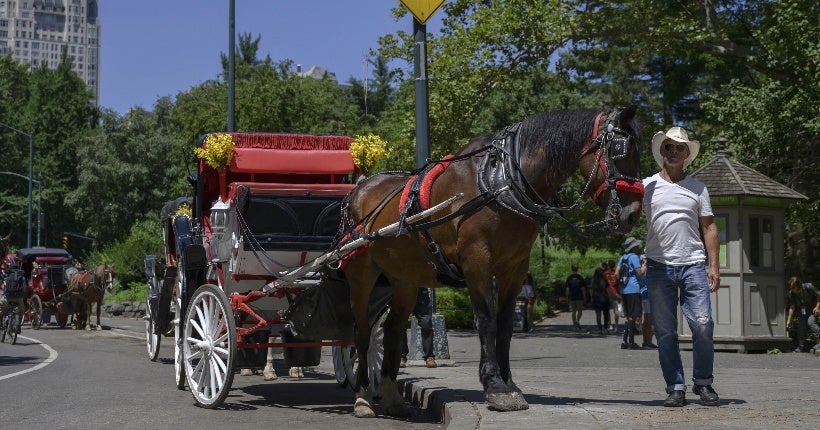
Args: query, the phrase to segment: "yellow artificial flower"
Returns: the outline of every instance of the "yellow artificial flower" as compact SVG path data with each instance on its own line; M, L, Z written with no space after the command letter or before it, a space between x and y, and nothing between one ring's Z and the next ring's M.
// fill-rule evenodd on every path
M192 218L192 208L186 203L182 203L177 209L175 214L178 215L185 215L189 217L190 218Z
M212 133L207 136L204 141L205 148L195 148L194 153L201 159L205 160L207 165L217 170L224 170L230 165L235 145L231 134L225 133Z
M387 146L387 142L378 136L371 133L366 136L357 135L354 140L350 145L350 149L354 163L357 167L365 173L372 173L379 165L382 160L388 155Z

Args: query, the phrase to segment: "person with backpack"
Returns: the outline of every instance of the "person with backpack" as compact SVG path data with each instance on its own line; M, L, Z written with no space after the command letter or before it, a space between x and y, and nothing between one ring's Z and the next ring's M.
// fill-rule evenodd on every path
M28 295L28 287L26 278L23 270L17 267L16 261L14 259L6 272L2 274L2 280L3 288L2 295L0 295L0 324L2 324L7 310L11 310L10 304L14 302L20 311L21 315L26 311L26 299Z
M566 279L566 297L569 304L569 308L572 316L573 325L577 330L581 331L580 321L583 311L583 305L586 300L586 294L585 290L586 282L578 273L578 266L573 264L571 268L573 273Z
M626 320L621 349L643 349L635 343L634 338L637 331L637 321L642 318L641 295L640 293L641 287L638 277L642 277L646 270L645 264L642 264L638 254L641 245L641 241L633 237L628 237L624 243L624 249L625 253L618 260L616 271L616 275L619 280L621 295L624 307Z

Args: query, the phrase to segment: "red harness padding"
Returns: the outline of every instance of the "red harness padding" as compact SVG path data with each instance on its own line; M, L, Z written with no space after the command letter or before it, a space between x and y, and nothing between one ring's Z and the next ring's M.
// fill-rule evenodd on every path
M436 179L448 168L451 163L445 160L450 160L453 156L452 154L444 157L430 169L422 179L422 183L419 192L419 203L423 211L430 207L430 198L432 186ZM408 179L403 191L398 205L399 215L401 216L411 192L411 188L418 175L414 175Z
M350 253L345 255L340 259L339 264L339 269L344 271L350 260L357 255L363 253L366 245L362 245ZM341 239L339 243L343 244L351 237L352 233L348 233ZM363 229L362 225L357 225L353 231L361 234L363 233Z

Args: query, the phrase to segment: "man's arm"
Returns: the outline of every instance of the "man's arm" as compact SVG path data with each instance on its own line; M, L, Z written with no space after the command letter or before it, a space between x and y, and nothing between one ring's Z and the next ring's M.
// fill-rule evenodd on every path
M714 216L701 216L700 221L706 248L708 261L707 276L709 283L710 289L713 293L720 287L719 256L719 244L717 227L714 222Z

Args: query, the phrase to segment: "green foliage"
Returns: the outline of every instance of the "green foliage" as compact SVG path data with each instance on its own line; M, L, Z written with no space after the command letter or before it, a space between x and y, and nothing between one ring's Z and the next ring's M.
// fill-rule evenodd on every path
M114 264L115 278L119 286L131 286L135 284L146 284L146 276L144 270L144 261L146 254L163 255L163 246L161 238L158 216L154 216L149 219L137 222L130 230L130 235L123 239L114 242L101 249L91 252L85 263L89 268L104 263Z
M118 288L111 294L106 295L104 301L109 302L120 303L124 302L145 301L147 296L147 283L143 281L142 283L134 282L130 283L123 288Z

